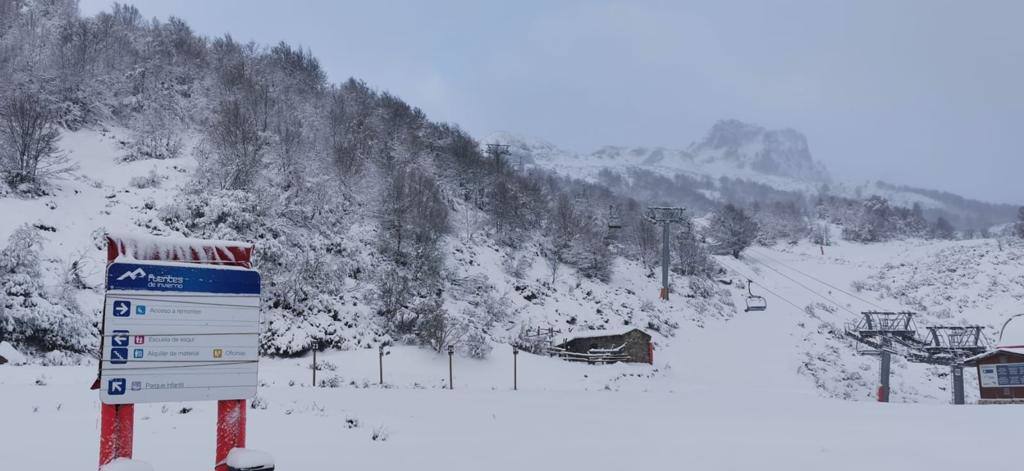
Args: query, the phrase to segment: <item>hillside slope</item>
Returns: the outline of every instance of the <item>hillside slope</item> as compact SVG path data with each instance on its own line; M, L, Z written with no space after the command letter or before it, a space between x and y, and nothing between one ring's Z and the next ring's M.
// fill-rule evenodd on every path
M565 337L581 331L638 326L655 332L659 349L675 344L712 346L715 342L727 343L701 329L723 329L739 343L763 353L788 348L785 359L776 362L787 374L820 388L824 394L849 399L869 400L874 388L874 359L856 356L854 344L836 335L854 317L849 313L874 308L805 276L809 275L847 290L862 289L860 296L888 309L911 309L921 313L922 325L975 323L984 325L990 337L1024 292L1024 274L1012 267L1022 255L1022 245L1009 241L903 241L868 245L847 243L828 248L824 257L811 245L750 249L742 261L718 258L737 285L722 288L715 299L686 298L685 278L675 280L678 292L668 304L656 300L658 279L637 263L619 258L608 284L580 277L567 268L554 281L538 254L508 252L485 238L453 235L445 246L456 287L465 292L485 291L504 312L494 331L493 342L512 342L523 328L555 328ZM196 163L189 157L166 161L121 162L116 130L68 133L62 141L80 168L54 186L51 196L35 200L0 198L0 209L19 216L6 219L0 237L7 237L18 225L31 224L44 235L43 258L47 285L57 290L71 262L76 260L88 287L79 290L77 298L82 308L98 321L104 261L101 235L112 228L142 234L177 235L159 221L160 204L189 181ZM906 369L910 377L895 380L894 400L946 402L944 371L897 362L897 377ZM741 313L744 295L739 282L748 277L786 299L764 292L771 306L765 313ZM353 311L347 336L353 348L365 344L380 330L370 311ZM366 296L366 286L353 279L344 284L351 300ZM452 310L472 308L473 296L449 306ZM797 311L787 300L801 307Z

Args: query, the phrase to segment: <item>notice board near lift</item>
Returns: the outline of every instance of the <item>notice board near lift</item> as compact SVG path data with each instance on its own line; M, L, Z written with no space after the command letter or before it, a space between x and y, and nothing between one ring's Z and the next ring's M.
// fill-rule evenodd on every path
M1024 403L1024 347L1001 347L991 351L971 358L965 361L965 366L973 366L977 368L980 397L979 404Z

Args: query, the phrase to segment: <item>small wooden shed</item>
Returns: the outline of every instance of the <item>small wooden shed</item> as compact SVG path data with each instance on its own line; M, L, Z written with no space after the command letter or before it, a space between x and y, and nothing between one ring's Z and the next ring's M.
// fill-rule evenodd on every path
M964 362L965 366L972 366L977 368L980 396L979 404L1024 403L1024 347L1001 347L968 359Z
M631 328L618 331L600 330L579 333L557 345L553 349L556 355L564 359L572 361L583 361L591 363L609 363L620 362L653 363L653 347L651 335L637 328Z

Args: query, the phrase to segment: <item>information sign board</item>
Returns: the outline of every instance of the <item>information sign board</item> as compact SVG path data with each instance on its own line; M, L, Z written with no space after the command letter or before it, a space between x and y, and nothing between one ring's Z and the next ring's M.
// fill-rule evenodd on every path
M1024 387L1024 363L1008 363L1006 364L984 364L980 365L980 378L982 387Z
M245 399L255 396L257 381L260 293L259 273L251 269L172 262L151 262L137 263L117 262L108 266L104 316L104 346L102 355L100 394L102 402L108 404Z

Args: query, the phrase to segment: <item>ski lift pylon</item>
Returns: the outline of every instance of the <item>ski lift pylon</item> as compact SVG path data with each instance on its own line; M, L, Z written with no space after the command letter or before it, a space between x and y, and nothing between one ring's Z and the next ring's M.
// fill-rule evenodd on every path
M756 295L752 293L752 288L753 280L748 279L747 287L748 289L748 296L746 300L746 305L745 312L758 311L762 311L766 310L767 304L766 299L762 296Z

